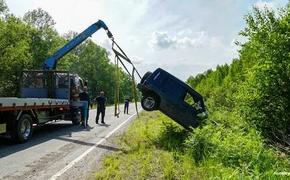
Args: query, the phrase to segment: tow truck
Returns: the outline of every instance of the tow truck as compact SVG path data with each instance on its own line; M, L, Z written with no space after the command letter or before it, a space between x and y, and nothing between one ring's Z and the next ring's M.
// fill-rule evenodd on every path
M74 74L67 71L56 71L57 62L65 55L100 29L104 29L106 32L109 39L113 38L113 36L106 25L102 20L100 20L90 26L58 50L51 56L44 61L43 66L43 70L37 70L23 71L21 83L21 97L10 97L0 98L0 134L7 134L15 140L20 143L28 141L32 135L34 125L41 125L53 120L67 120L72 121L72 123L76 125L80 123L81 118L80 109L81 104L77 101L73 101L71 97L72 93L80 93L86 84L77 74Z

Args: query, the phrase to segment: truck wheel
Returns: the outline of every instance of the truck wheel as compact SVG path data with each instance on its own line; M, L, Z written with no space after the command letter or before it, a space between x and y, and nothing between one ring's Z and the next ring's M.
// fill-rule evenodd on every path
M75 118L72 120L72 124L75 125L79 125L80 124L80 120L77 118Z
M146 95L142 97L141 101L141 105L144 110L148 111L152 111L158 109L159 104L159 100L158 99L155 95L149 95L151 94L147 95Z
M72 113L71 120L72 120L72 124L75 125L79 125L81 121L81 114L79 110L80 109L74 109Z
M70 118L73 125L79 125L81 122L81 110L77 107L71 107L70 110Z
M33 128L32 117L28 114L23 114L20 118L16 123L16 126L13 133L13 138L16 142L21 143L23 143L27 141L31 138L33 130Z

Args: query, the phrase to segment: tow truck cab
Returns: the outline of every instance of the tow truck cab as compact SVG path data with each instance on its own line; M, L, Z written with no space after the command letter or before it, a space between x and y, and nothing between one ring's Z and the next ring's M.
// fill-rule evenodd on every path
M159 110L168 116L187 129L191 127L197 127L200 123L200 114L206 114L206 109L201 95L185 83L164 70L158 67L153 73L149 72L146 73L141 80L141 82L137 85L138 89L142 92L142 96L141 104L144 110L148 111Z

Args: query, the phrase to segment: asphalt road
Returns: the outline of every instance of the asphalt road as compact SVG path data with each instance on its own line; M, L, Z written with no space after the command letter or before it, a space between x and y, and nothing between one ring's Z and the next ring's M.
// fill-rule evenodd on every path
M96 125L95 120L96 110L90 110L89 126L90 124L91 128L84 129L82 126L73 126L69 121L60 121L44 125L44 126L35 128L33 136L31 140L24 144L13 144L6 138L0 137L0 179L53 179L84 179L91 175L92 171L98 167L100 160L105 153L120 150L113 145L113 144L110 140L111 137L122 133L125 129L136 116L135 107L131 103L128 116L121 113L119 118L114 117L114 108L109 106L106 110L106 116L105 121L107 125ZM121 110L124 108L121 104Z

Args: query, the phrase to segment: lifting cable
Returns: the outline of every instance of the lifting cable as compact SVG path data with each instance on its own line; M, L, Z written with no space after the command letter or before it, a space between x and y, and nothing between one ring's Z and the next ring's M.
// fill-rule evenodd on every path
M112 49L115 55L115 66L116 70L115 74L116 80L115 86L116 84L115 93L115 116L119 117L120 110L119 107L119 95L120 91L119 88L120 84L119 69L119 61L128 74L132 79L132 93L135 105L136 112L138 117L139 117L139 115L137 103L137 93L136 88L135 73L135 71L141 80L141 77L139 73L132 62L125 53L120 47L114 40L112 37ZM133 69L131 74L130 72L125 65L121 58L130 64L131 64ZM118 49L118 50L114 48L114 46L115 44Z
M115 117L116 115L119 119L120 110L119 103L119 97L120 89L119 91L120 83L119 68L119 62L116 56L115 57L115 90L114 97L115 113Z
M134 99L135 107L137 115L139 118L139 113L137 103L137 96L136 85L135 78L134 74L135 68L133 68L132 73L132 91Z

